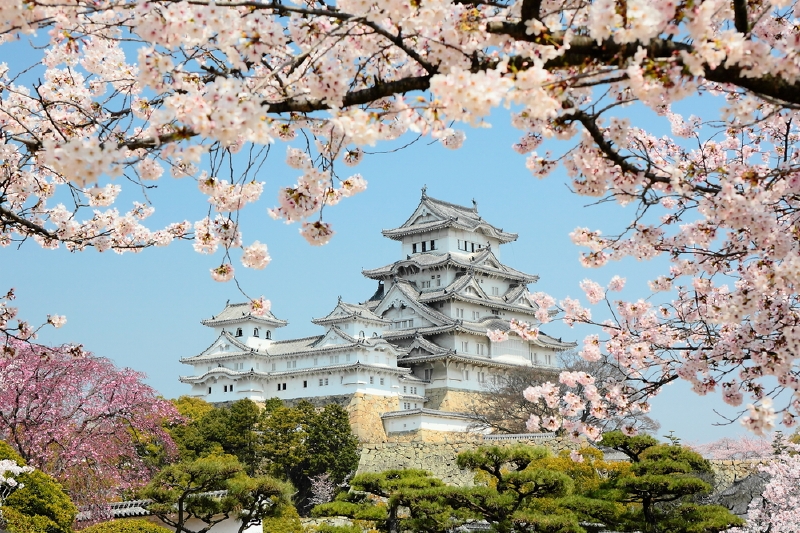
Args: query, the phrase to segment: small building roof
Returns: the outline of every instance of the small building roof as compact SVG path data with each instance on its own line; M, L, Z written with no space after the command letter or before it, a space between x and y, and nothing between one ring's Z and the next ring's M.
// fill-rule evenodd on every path
M352 320L358 320L375 323L383 325L389 324L392 322L377 315L364 305L347 303L339 299L336 307L327 315L321 318L312 319L312 323L325 326Z
M270 311L266 311L263 315L256 315L252 314L249 301L244 303L227 303L225 308L218 314L208 319L202 320L201 324L211 327L230 325L247 321L251 321L271 327L282 327L288 325L287 321L276 318Z
M514 233L509 233L488 223L478 215L477 204L470 208L432 198L426 195L426 189L423 188L420 203L412 215L404 224L397 228L382 231L383 236L396 240L402 240L405 236L410 235L429 232L438 229L452 227L472 232L481 233L496 239L503 243L511 242L517 239L518 235Z

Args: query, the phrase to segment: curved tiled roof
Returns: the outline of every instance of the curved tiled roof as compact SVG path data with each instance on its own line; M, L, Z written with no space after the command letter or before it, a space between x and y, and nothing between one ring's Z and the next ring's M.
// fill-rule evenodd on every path
M473 232L479 232L497 239L503 243L510 242L517 239L517 234L505 232L500 228L495 227L484 220L478 215L477 206L470 208L432 198L423 191L419 205L412 215L404 224L397 228L382 231L383 236L400 241L404 236L426 232L447 227L453 227ZM433 220L415 223L417 213L424 210L432 215Z
M202 383L215 374L224 374L231 377L252 377L264 379L281 378L289 376L320 373L324 373L328 374L335 371L344 370L351 370L368 369L373 371L404 376L409 374L411 370L407 368L399 367L392 367L384 365L365 363L357 361L352 363L337 364L270 372L258 371L252 369L240 371L233 370L222 367L217 367L198 376L182 376L178 379L183 383Z
M400 270L413 267L423 270L431 268L441 268L449 266L464 269L472 269L477 272L498 276L524 284L533 283L539 280L537 275L528 274L509 267L500 263L489 248L485 248L472 254L451 252L439 254L431 252L414 254L406 259L376 269L362 270L362 274L370 279L385 280L399 274ZM488 262L496 262L500 267L488 266Z
M323 325L333 324L352 319L356 319L368 322L378 323L384 325L392 322L382 318L374 313L364 305L347 303L340 300L337 305L327 316L320 318L312 319L312 323ZM341 310L341 314L336 314L337 310Z
M202 320L201 324L211 327L237 323L250 320L255 322L274 327L282 327L288 325L287 321L276 318L270 311L266 311L262 316L252 315L250 308L250 302L242 303L226 304L226 307L217 315L209 319Z

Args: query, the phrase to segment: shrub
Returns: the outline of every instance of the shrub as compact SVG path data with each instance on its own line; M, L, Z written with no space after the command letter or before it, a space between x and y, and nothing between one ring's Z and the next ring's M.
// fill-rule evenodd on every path
M84 529L79 533L172 533L170 530L144 519L125 519L121 520L114 520L97 524Z

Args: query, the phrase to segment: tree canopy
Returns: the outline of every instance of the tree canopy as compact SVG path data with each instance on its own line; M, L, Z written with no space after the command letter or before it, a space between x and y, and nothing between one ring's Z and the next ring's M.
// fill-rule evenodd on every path
M173 447L170 437L162 428L162 423L177 418L177 413L168 402L158 397L154 390L143 383L143 375L132 370L116 368L110 360L94 356L73 345L49 348L9 338L8 345L14 352L13 356L0 356L0 436L29 464L57 479L69 493L75 503L86 509L111 501L126 491L144 485L152 472L142 452L148 444L157 444L169 450Z
M619 277L605 287L587 279L582 285L590 304L606 302L614 317L596 321L580 301L531 294L544 324L554 309L564 321L595 324L598 332L585 338L582 356L591 361L606 355L625 377L605 384L607 395L586 379L581 389L561 394L554 385L529 391L530 399L550 401L560 414L530 420L531 424L600 438L600 427L580 419L587 405L598 420L648 410L650 397L673 380L686 379L699 395L717 391L728 404L742 409L744 425L760 434L779 421L791 426L800 410L797 344L800 338L797 210L800 71L797 60L798 3L791 0L704 0L688 2L629 0L427 0L408 2L342 0L338 2L107 0L90 3L12 2L2 8L1 34L9 62L3 66L0 105L3 171L0 175L0 246L30 239L46 248L113 250L122 253L190 238L199 254L219 254L210 275L219 282L235 278L235 263L261 270L271 261L262 234L244 237L238 211L260 200L264 188L257 171L278 151L298 174L297 182L281 184L271 216L300 226L300 234L314 246L328 242L334 232L321 212L367 187L363 176L341 171L366 157L364 147L410 135L426 135L455 150L464 143L463 125L484 126L492 110L504 106L521 137L514 147L534 176L542 178L561 165L574 192L587 197L633 205L631 223L606 233L577 227L571 240L586 249L581 261L589 268L627 257L647 259L663 255L670 265L650 281L654 297L628 302L608 296L625 284ZM207 216L191 222L169 212L160 228L146 225L154 210L146 191L165 175L190 178L211 204ZM4 301L0 306L0 329L26 340L35 330ZM708 117L682 116L673 105L689 98L703 98ZM657 135L650 119L630 119L623 108L632 104L671 130L670 136ZM110 180L124 175L141 200L119 210L122 186ZM517 334L537 335L536 324L518 326ZM267 299L251 298L255 313L268 308ZM50 316L47 322L61 326L64 317ZM550 151L550 139L568 142Z

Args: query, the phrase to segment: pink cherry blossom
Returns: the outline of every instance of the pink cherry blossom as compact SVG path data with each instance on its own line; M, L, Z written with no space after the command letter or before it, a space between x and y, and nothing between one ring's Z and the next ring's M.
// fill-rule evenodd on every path
M218 282L226 282L231 280L234 276L234 269L228 262L210 270L212 279Z

